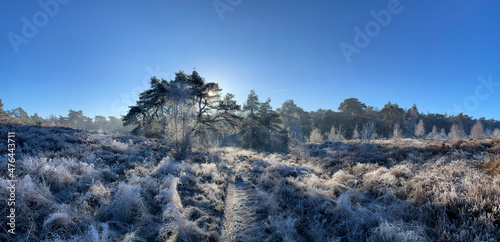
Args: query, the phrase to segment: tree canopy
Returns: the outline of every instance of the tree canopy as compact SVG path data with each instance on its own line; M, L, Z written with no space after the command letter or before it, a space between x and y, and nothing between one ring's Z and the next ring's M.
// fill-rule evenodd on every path
M228 127L234 127L242 120L235 112L241 109L234 99L234 95L228 94L222 98L221 89L217 83L208 82L194 70L190 76L181 71L175 73L175 79L170 81L160 80L155 77L151 77L150 89L146 90L139 95L139 99L123 118L124 126L137 125L133 132L137 134L143 134L148 137L161 138L165 138L171 141L175 146L176 154L177 158L183 158L190 149L195 139L199 141L208 138L210 132L217 132L221 126Z

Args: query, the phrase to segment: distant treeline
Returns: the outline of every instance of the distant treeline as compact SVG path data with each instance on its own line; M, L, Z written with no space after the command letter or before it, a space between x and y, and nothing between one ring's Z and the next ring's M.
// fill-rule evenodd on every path
M389 102L381 109L367 105L356 98L345 99L336 109L320 109L308 112L296 105L293 100L287 100L277 110L271 107L269 98L264 102L260 101L258 95L252 90L248 96L247 101L242 105L237 104L232 93L222 96L221 89L218 84L208 82L195 71L189 75L181 71L177 73L175 79L170 81L151 77L151 88L141 93L137 102L121 120L115 117L96 116L92 118L84 116L82 111L69 110L68 116L51 116L43 118L36 114L30 116L21 107L4 111L0 99L0 118L12 118L26 124L39 125L59 125L73 128L116 133L126 133L130 131L134 134L157 138L167 138L182 149L189 149L189 144L204 144L214 142L224 145L232 145L237 144L243 147L261 150L286 150L292 140L302 142L319 142L327 140L390 138L454 138L492 136L500 136L500 121L482 118L476 119L462 113L455 115L429 113L425 114L420 112L415 104L410 109L404 109L397 104Z
M195 145L205 144L211 141L223 145L238 145L245 148L268 151L289 151L291 146L306 142L318 143L327 140L337 141L345 139L401 138L464 138L468 135L471 137L500 136L500 121L485 118L475 119L462 113L452 116L441 114L422 114L415 105L408 109L400 108L398 104L389 102L381 109L367 105L355 98L347 98L338 106L337 111L320 109L316 111L306 111L295 104L293 100L287 100L277 109L272 109L269 98L264 102L259 100L258 96L252 89L244 105L237 104L233 94L222 95L222 90L217 83L208 82L195 71L190 74L179 71L172 81L152 77L150 89L141 93L135 106L131 106L129 112L123 117L124 125L134 125L133 134L167 139L176 145L180 158Z
M3 104L0 98L0 118L5 118L25 124L43 126L64 126L76 129L79 129L91 131L99 131L113 133L122 133L124 134L130 132L131 128L127 128L123 126L123 122L119 119L113 116L103 117L105 116L96 115L93 119L85 116L81 110L79 111L69 110L68 116L60 116L50 115L44 119L36 113L30 116L25 110L20 107L9 110L3 110Z

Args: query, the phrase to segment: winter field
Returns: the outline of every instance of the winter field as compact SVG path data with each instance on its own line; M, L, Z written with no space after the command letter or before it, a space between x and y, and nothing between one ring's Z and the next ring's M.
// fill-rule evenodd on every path
M413 139L330 142L306 145L292 154L262 153L231 147L213 148L192 153L186 160L177 161L170 157L171 147L162 141L127 135L113 135L56 127L41 127L3 122L0 126L0 133L6 145L7 132L15 132L16 149L15 236L7 232L6 219L10 212L7 206L1 205L2 228L1 241L36 241L40 240L73 241L499 241L500 235L500 139L425 140ZM8 150L2 147L0 155L0 197L2 205L9 203Z

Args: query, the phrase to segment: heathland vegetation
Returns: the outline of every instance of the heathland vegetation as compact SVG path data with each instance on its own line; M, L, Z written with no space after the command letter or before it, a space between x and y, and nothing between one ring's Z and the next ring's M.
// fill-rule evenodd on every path
M150 88L139 95L139 99L122 118L97 116L89 119L80 111L70 110L68 116L42 118L35 114L30 116L21 108L5 110L0 99L0 135L5 138L8 132L15 132L17 165L16 172L16 234L0 233L0 240L127 241L453 241L499 241L500 234L500 121L484 118L474 119L468 115L422 114L415 106L404 109L390 102L380 109L367 105L355 98L346 99L337 107L338 111L329 110L306 111L296 105L293 100L287 100L277 109L272 108L270 99L261 102L256 92L251 91L245 103L239 105L232 94L223 95L219 84L207 82L196 72L189 74L177 72L174 81L152 78ZM5 204L9 198L8 151L2 148L0 152L0 201ZM8 206L1 206L0 215L4 218L9 215Z

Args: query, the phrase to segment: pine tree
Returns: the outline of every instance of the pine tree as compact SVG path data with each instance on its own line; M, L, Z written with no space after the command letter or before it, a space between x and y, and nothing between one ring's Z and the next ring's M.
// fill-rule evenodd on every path
M31 124L31 125L35 124L26 111L20 107L18 107L18 108L7 111L7 116L17 119L26 124Z
M256 94L254 90L251 90L249 96L248 94L247 100L243 106L243 111L249 111L249 115L252 116L254 116L261 104L259 101L258 95Z
M271 100L268 98L266 102L261 103L258 99L258 97L252 90L248 97L246 104L247 108L243 110L248 113L241 126L240 137L240 142L243 147L264 151L282 151L286 149L286 138L281 127L281 120L279 114L273 110L270 104ZM250 108L252 104L256 109Z
M236 127L242 119L236 113L240 108L233 99L234 95L228 93L225 97L221 96L221 89L217 83L206 82L195 70L190 76L181 71L176 74L175 79L170 81L160 80L155 77L151 78L150 88L139 95L139 99L136 103L122 119L125 126L136 125L133 133L142 134L148 137L164 138L174 145L176 159L184 159L193 146L195 140L206 140L210 133L216 133L223 127Z

